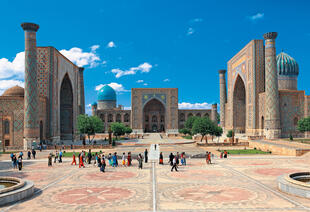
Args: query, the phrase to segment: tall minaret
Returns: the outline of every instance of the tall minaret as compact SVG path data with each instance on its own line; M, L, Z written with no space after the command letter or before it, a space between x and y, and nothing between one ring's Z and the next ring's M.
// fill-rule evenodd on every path
M25 83L24 106L24 147L31 147L31 143L34 141L38 141L39 137L39 101L37 87L37 60L36 37L36 33L39 28L39 25L32 23L22 23L21 26L25 33Z
M226 86L226 80L225 76L226 70L219 70L219 74L220 92L220 125L223 129L225 126L225 105L227 101Z
M264 124L265 128L265 134L267 139L272 139L281 137L280 119L279 104L278 78L276 62L276 55L275 40L277 36L277 32L269 32L264 34L265 44L265 118L264 116L265 122Z

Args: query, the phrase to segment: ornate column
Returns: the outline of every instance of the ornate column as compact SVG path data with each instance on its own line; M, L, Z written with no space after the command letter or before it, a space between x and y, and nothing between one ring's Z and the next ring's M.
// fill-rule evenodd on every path
M39 25L32 23L22 23L21 26L25 33L25 83L24 106L24 145L25 149L27 148L31 148L31 144L34 140L38 142L39 138L39 102L37 86L37 60L36 37L36 33L39 28Z
M225 126L225 105L227 101L226 81L225 75L226 71L227 70L219 70L219 74L220 92L220 125L223 129Z
M80 105L79 110L80 108L79 114L85 114L85 103L84 88L84 84L83 73L84 69L83 67L79 67L79 96L80 94L79 101L79 107Z
M279 104L278 78L276 62L276 55L275 40L277 36L277 32L269 32L264 34L265 44L265 118L264 116L265 122L264 124L265 128L265 134L267 139L272 139L281 137L280 119Z
M217 103L213 103L215 104L212 104L211 113L211 120L216 123L217 123Z

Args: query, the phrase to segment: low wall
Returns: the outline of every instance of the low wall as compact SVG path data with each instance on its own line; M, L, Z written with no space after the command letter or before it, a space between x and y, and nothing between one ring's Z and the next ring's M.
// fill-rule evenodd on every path
M69 145L59 145L47 146L48 151L49 150L58 149L108 149L113 147L110 145L101 145L97 144L99 145L71 145L73 146Z
M224 143L212 143L198 142L200 143L195 143L199 146L243 146L247 147L249 146L249 142L245 142L231 143L228 142Z
M310 149L300 149L288 146L283 145L279 143L280 144L275 143L260 141L253 141L249 140L249 147L259 149L263 151L271 151L273 155L274 154L292 156L300 156L308 152L310 152Z

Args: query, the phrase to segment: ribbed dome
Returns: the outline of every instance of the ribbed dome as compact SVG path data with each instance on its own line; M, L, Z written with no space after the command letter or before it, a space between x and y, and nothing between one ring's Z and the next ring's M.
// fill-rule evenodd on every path
M297 63L296 60L287 54L283 52L281 52L281 53L277 55L277 70L279 74L279 75L290 76L297 76L299 73L299 68Z
M23 97L24 95L24 88L21 87L16 85L16 86L10 88L5 91L2 95L3 96L18 96Z
M102 87L98 92L98 101L105 101L107 100L112 101L116 101L116 93L114 89L108 85L106 85Z
M97 106L97 102L94 102L90 105L93 106Z

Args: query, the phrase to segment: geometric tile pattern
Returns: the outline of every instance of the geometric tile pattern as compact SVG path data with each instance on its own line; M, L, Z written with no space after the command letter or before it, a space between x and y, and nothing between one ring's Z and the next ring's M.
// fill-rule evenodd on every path
M24 122L25 132L25 137L38 137L38 135L32 135L33 130L38 128L38 110L37 75L37 67L36 60L37 62L36 45L36 32L30 31L25 31L25 37L26 35L25 42L26 40L25 59L25 111L24 115L25 117ZM28 130L25 129L30 130L28 135Z

